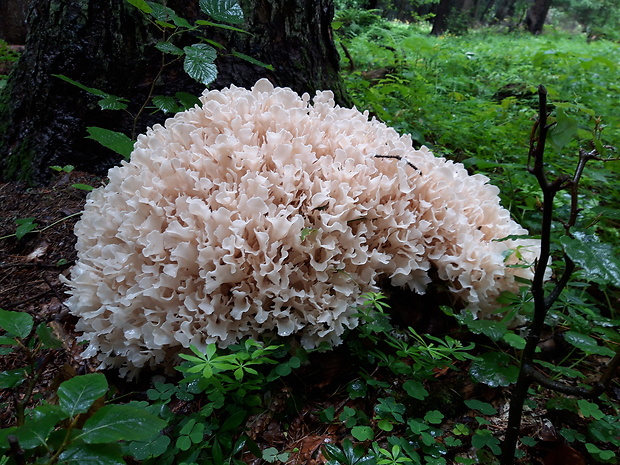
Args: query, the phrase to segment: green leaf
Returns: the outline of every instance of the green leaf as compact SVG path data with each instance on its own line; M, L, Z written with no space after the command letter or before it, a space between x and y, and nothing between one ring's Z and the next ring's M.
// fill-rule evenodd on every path
M494 341L498 341L507 333L507 329L506 324L498 321L484 320L473 320L465 322L469 329L476 334L482 333Z
M87 92L100 97L106 97L111 94L109 94L99 89L94 88L86 86L61 74L52 74L53 77L56 77L77 87Z
M215 20L234 24L238 24L244 22L244 16L243 11L237 0L200 0L199 3L201 10Z
M513 333L508 333L503 336L503 340L507 343L512 347L519 350L525 349L526 341L523 337Z
M175 113L180 110L175 99L169 96L155 96L152 100L154 105L161 111L164 113Z
M77 87L91 94L102 98L97 102L102 109L110 109L115 110L128 108L126 104L127 100L121 97L116 96L95 88L89 87L82 84L63 75L57 74L53 74L52 76L56 77Z
M200 107L202 104L199 98L192 94L185 92L177 92L174 96L178 99L183 110L193 108L196 106Z
M351 429L351 433L354 438L360 441L372 440L374 437L374 433L371 427L367 426L356 426Z
M86 127L89 134L87 138L95 140L105 147L110 149L128 159L129 159L134 146L134 141L124 134L119 132L97 127Z
M268 64L265 63L252 57L239 52L233 50L231 54L250 63L272 71L274 71L274 67L272 65Z
M107 392L108 386L107 380L103 374L93 373L74 377L62 383L59 387L57 393L60 407L66 412L68 416L73 417L78 414L87 412L96 400L101 397Z
M496 415L497 411L491 404L474 399L473 399L463 401L467 406L467 407L471 409L476 410L485 415Z
M147 2L148 6L150 6L152 10L150 13L152 17L159 21L162 26L167 26L170 20L178 27L190 29L192 27L187 20L177 15L174 10L166 6L153 2Z
M127 108L126 99L112 95L107 95L101 99L97 102L102 110L123 110Z
M180 56L184 54L183 50L175 45L169 42L158 42L155 46L157 49L164 53L173 55Z
M171 442L170 437L162 435L157 437L150 441L146 442L133 441L126 448L127 453L138 460L143 460L154 457L158 457L167 451Z
M582 379L586 377L582 372L576 369L571 368L562 366L555 365L551 363L541 360L533 360L538 364L546 368L555 373L560 374L563 376L571 378L578 378Z
M217 68L214 63L216 56L216 52L214 48L205 44L195 44L184 48L186 56L184 62L184 69L190 77L206 86L215 80L217 76Z
M440 424L445 416L439 411L437 410L434 410L427 412L424 417L424 420L432 424Z
M574 346L584 351L588 355L596 354L599 355L612 357L616 354L612 349L603 346L599 346L595 339L587 335L574 331L567 331L564 335L565 340Z
M15 232L15 235L18 240L23 238L27 234L33 231L37 228L38 224L34 220L36 219L31 217L32 218L28 218L18 219L14 221L18 225Z
M95 189L93 186L85 184L79 183L74 183L76 184L72 184L71 187L81 190L87 191L89 192Z
M127 0L130 4L134 6L143 12L148 14L152 12L152 9L145 0Z
M5 330L8 334L22 339L27 337L32 330L33 324L33 317L27 313L23 312L7 311L0 308L0 327Z
M116 444L88 444L73 442L67 449L60 454L59 458L59 462L64 465L125 465L126 463L123 459L120 447Z
M427 390L426 390L421 382L411 379L410 379L403 383L403 387L409 396L416 399L420 400L424 400L429 394Z
M596 420L600 420L604 417L604 413L600 410L597 404L588 401L584 399L577 400L577 404L581 413L585 417L591 417Z
M123 405L107 405L98 410L95 414L86 421L81 434L77 437L91 444L98 444L123 440L136 441L149 441L156 437L159 433L168 423L138 407Z
M54 335L51 329L44 323L40 323L36 329L36 333L39 339L45 348L61 348L62 344Z
M558 107L556 110L556 118L557 124L553 126L549 132L549 139L554 149L558 152L560 152L562 148L570 143L577 131L578 125L577 120L567 115L564 110Z
M470 375L474 381L484 383L491 387L506 386L516 382L519 370L517 366L511 364L511 359L507 354L499 352L489 352L481 355L478 359L473 361L470 367Z
M560 240L566 253L576 265L581 267L588 278L599 283L606 282L620 288L620 263L611 245L598 242L594 239L586 236L585 240L574 239L564 235Z

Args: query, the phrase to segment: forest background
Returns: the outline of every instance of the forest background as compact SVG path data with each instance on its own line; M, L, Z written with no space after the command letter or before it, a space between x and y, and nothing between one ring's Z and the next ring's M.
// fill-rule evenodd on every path
M340 57L342 97L439 154L464 164L471 172L484 173L501 189L502 202L534 236L544 236L545 207L553 210L549 241L556 277L544 290L548 296L561 289L547 309L535 345L535 373L524 374L524 358L530 338L526 327L509 330L500 322L472 320L437 302L423 302L412 330L392 324L384 297L371 294L360 314L368 323L350 334L345 348L317 355L247 342L226 351L214 350L187 360L182 378L147 377L134 385L117 379L113 373L59 374L60 369L93 371L93 367L71 360L57 367L50 360L76 350L70 339L71 320L62 320L65 332L58 336L57 318L31 307L3 291L0 317L3 370L0 377L3 410L2 463L262 463L394 464L399 463L513 463L587 463L617 463L620 444L620 387L618 383L620 264L618 260L619 164L616 160L619 135L620 5L610 0L473 0L337 2L331 27ZM29 214L3 213L3 268L11 271L59 221ZM80 157L42 159L37 182L79 192L100 181L68 184L66 179L82 180ZM540 145L535 122L550 118L544 169L549 179L566 179L549 204L544 201L550 189L528 170L529 159ZM517 447L506 447L509 405L525 378L525 406ZM516 311L535 321L536 303L531 283L524 283L520 293L502 295L505 311ZM149 102L149 124L180 108L183 97ZM96 89L87 81L80 87L58 78L62 84L72 86L93 102L110 97L103 78ZM99 160L119 160L126 152L102 137L103 145ZM73 260L68 255L34 264L39 267L53 266L57 274ZM0 43L6 68L18 59L19 50ZM132 137L132 127L110 127ZM228 24L244 28L234 17L224 17ZM399 302L391 300L392 312L398 312ZM8 76L0 76L0 85L7 87ZM253 64L269 71L267 61ZM11 170L8 177L19 177L20 170Z

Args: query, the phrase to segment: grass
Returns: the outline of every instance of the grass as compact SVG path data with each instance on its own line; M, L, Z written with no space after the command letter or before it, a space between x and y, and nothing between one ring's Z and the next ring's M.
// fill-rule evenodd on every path
M526 226L535 229L538 222L535 201L537 190L534 179L524 179L531 126L537 111L536 88L541 83L548 89L550 101L575 123L570 129L571 142L550 156L551 167L558 172L563 172L567 157L576 160L578 147L591 146L595 129L605 128L600 134L601 146L615 146L620 140L620 114L615 107L620 99L620 86L618 82L620 45L606 40L588 42L586 36L555 32L539 36L519 34L499 34L490 30L477 31L465 36L432 37L418 27L400 23L381 23L372 26L356 36L341 40L351 54L355 70L344 76L358 108L366 109L400 132L411 134L416 143L429 146L438 154L461 162L476 171L489 175L492 182L502 186L505 193L503 200L516 218ZM612 186L619 183L619 163L592 165L585 181L587 204L595 209L595 216L601 212L595 208L618 204L618 194ZM619 240L616 222L608 222L602 233L610 240ZM369 70L387 70L385 77L375 81L365 79ZM351 63L345 59L344 68L350 68ZM594 216L584 220L594 221Z

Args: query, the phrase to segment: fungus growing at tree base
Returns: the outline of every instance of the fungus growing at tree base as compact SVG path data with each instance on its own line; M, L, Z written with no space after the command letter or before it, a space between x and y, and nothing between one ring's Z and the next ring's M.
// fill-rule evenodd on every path
M532 278L531 268L509 266L517 263L516 250L524 263L534 262L540 244L534 240L497 240L527 234L500 205L497 188L483 175L469 175L462 165L436 157L426 148L414 149L410 138L354 109L337 107L330 91L317 92L313 100L262 79L250 90L232 86L220 91L204 91L201 106L181 112L139 137L130 160L110 170L108 184L91 192L76 228L78 259L71 273L68 307L78 318L77 329L88 344L83 357L97 357L103 367L121 367L124 372L168 362L180 351L214 342L224 347L246 336L296 335L307 349L322 343L339 344L346 329L359 324L355 314L365 292L379 291L378 281L387 279L391 284L423 294L433 272L471 313L483 318L498 308L496 299L502 291L519 289L515 277Z

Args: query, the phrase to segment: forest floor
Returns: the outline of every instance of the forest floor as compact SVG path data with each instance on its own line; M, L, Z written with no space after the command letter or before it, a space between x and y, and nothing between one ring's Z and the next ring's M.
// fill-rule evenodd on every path
M64 305L66 286L62 283L61 275L67 276L76 257L73 229L85 202L86 192L71 186L76 183L101 186L101 178L83 173L58 173L54 182L45 187L32 188L20 183L0 184L0 309L30 313L36 324L43 322L48 324L62 343L62 348L50 349L44 358L42 375L34 389L33 399L51 399L57 385L73 376L97 371L96 365L80 358L81 347L74 330L75 319ZM332 407L336 419L346 406L353 405L346 388L359 375L349 359L350 354L344 347L331 352L318 354L287 379L281 392L272 393L269 409L262 414L250 417L245 431L263 450L270 447L289 452L288 464L323 464L328 462L323 453L325 443L340 444L351 430L342 421L325 422L320 413ZM544 413L544 395L536 401L541 408L529 413L522 426L529 436L537 438L539 445L529 451L528 463L548 465L560 463L585 464L584 456L560 439ZM455 404L462 405L462 399L477 398L497 406L500 413L489 419L494 430L500 435L506 426L508 393L505 388L493 389L472 383L467 372L467 362L457 363L459 370L443 370L435 375L444 385L440 398L445 401L448 392ZM131 384L111 373L106 373L119 394L139 399L151 387L152 375ZM9 390L0 390L0 426L7 427L15 423L15 403L19 399ZM24 363L18 352L0 356L0 372L21 367ZM445 424L467 423L475 414L471 411L443 406L455 414ZM374 399L361 399L354 401L356 408L367 409L368 418L372 418ZM15 235L17 223L37 225L19 240ZM265 463L248 455L243 460L250 464ZM193 406L180 404L175 407L181 414ZM389 382L389 376L376 372L376 379ZM380 443L382 437L374 437Z

